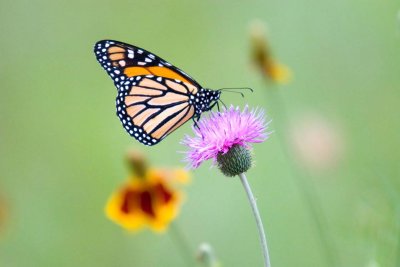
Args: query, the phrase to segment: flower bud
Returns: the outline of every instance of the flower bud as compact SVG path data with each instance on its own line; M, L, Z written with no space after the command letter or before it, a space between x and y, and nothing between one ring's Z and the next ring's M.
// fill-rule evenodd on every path
M148 169L148 165L145 156L140 152L136 150L129 150L126 155L126 159L132 173L133 174L138 177L143 178L146 176L146 173Z

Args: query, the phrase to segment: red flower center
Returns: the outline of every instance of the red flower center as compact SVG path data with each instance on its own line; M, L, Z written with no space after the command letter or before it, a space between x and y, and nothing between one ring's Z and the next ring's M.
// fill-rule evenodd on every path
M121 207L121 211L124 213L128 214L134 209L133 205L134 205L136 198L137 200L138 193L137 191L127 190L126 190L125 194L124 192L123 201Z
M143 212L150 216L151 217L155 217L155 213L154 212L152 202L152 196L150 192L149 191L145 191L140 194L140 206Z
M168 189L167 189L160 183L154 187L154 188L158 195L160 195L161 200L165 203L167 203L172 199L172 195Z
M154 185L148 185L144 188L140 190L136 190L130 189L126 190L123 194L123 200L120 207L121 211L126 214L130 214L134 212L139 210L148 216L153 218L157 217L154 208L155 202L157 205L157 201L163 205L168 203L173 199L173 194L162 183L158 183Z

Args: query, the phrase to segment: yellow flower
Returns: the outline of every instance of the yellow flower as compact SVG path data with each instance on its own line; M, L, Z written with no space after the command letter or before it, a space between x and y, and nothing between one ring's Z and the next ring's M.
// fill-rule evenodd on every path
M267 64L265 64L264 69L265 74L272 80L275 82L285 84L289 82L290 80L291 74L290 69L286 66L277 62L273 61L272 61Z
M284 84L289 82L291 78L291 73L290 69L286 66L276 61L272 54L271 50L267 41L264 25L258 21L253 23L251 28L252 60L255 66L261 71L262 75L270 79L275 82Z
M126 184L114 192L108 201L105 210L107 217L127 230L134 231L147 227L157 232L161 232L165 230L171 221L176 218L183 198L183 193L179 191L175 188L175 183L189 180L189 173L181 169L174 170L154 169L147 168L143 159L139 157L131 157L127 155L132 167L136 166L136 169L130 177Z

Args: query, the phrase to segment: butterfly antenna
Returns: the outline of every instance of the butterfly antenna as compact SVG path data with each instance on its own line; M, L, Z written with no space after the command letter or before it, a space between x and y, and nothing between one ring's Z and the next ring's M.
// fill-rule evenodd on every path
M218 91L222 91L227 92L240 94L243 98L244 96L244 94L242 92L232 91L228 89L222 90L221 89Z
M231 90L248 90L252 92L253 92L253 89L249 87L236 87L234 88L221 88L218 90L228 90L226 89Z

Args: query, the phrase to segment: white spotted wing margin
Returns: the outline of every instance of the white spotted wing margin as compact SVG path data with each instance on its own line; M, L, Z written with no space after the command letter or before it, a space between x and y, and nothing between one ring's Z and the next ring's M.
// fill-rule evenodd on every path
M180 81L158 76L148 75L145 76L139 76L131 77L118 84L118 94L116 101L117 115L126 131L133 137L143 144L150 146L155 145L195 115L195 107L193 102L195 90L194 86Z
M164 67L176 71L196 87L201 88L201 86L190 76L180 69L171 64L167 61L148 51L142 48L115 40L101 40L96 43L94 47L94 52L97 60L103 68L113 80L116 85L130 77L125 74L125 69L132 67Z

